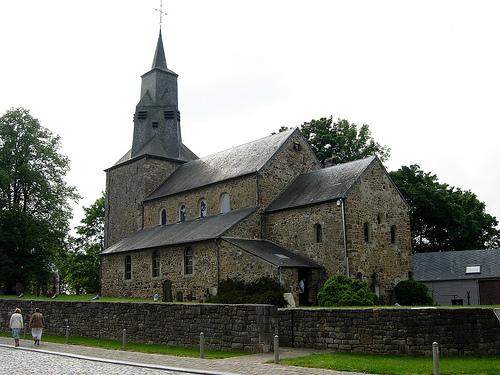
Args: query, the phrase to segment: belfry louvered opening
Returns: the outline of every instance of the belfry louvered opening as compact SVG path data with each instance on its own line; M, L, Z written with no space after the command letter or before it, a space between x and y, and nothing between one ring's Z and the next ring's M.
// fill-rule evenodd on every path
M179 122L180 120L180 113L179 111L175 111L171 110L173 111L164 111L164 119L167 120L175 119L176 118Z
M147 111L138 111L137 114L137 118L140 120L146 120L147 118Z

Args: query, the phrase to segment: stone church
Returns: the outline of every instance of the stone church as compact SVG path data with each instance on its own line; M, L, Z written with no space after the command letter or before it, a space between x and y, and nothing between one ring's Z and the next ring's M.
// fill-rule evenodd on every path
M305 292L301 299L314 304L317 290L329 275L342 274L366 281L378 295L387 298L396 283L409 277L411 252L409 214L407 205L378 158L374 156L343 164L323 168L298 129L288 130L201 158L184 145L181 137L180 114L178 106L177 74L168 68L160 32L151 70L142 75L141 98L135 109L132 147L116 164L106 170L105 250L101 254L101 295L152 298L156 293L167 301L202 301L212 294L216 294L219 283L227 278L238 278L248 281L265 276L275 277L298 302L298 280L305 280Z

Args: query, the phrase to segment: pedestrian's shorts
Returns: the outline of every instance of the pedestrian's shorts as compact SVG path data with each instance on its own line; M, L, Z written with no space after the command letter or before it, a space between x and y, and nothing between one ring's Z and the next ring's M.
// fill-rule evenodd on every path
M14 339L18 339L20 338L21 328L12 328L12 336Z

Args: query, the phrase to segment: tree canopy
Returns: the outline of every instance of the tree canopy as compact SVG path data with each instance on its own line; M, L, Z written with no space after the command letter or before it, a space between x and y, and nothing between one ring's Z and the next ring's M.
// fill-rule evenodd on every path
M416 252L429 251L445 251L473 249L481 249L500 246L500 231L495 227L499 224L496 218L485 212L485 204L479 200L475 194L470 191L465 191L440 182L436 175L422 171L418 165L403 166L398 170L390 173L390 175L411 207L410 211L413 248Z
M300 127L302 133L323 166L325 164L325 160L331 158L334 165L337 164L355 160L376 154L383 161L387 160L390 155L390 148L382 145L374 140L368 125L364 124L358 128L356 124L343 119L339 119L334 122L332 115L328 118L322 118L303 123ZM287 130L289 128L283 127L279 131Z
M60 139L45 128L23 108L8 110L0 119L0 286L12 292L15 284L19 282L25 285L31 283L41 286L47 283L53 270L53 257L62 248L71 216L70 201L79 199L75 188L68 185L65 180L66 175L69 170L69 159L60 153Z
M84 208L85 215L80 224L76 229L77 233L77 237L72 239L70 248L68 252L64 254L59 264L60 272L65 284L79 295L81 292L94 293L99 291L99 271L100 265L99 254L102 252L104 243L104 228L105 202L104 193L90 206Z

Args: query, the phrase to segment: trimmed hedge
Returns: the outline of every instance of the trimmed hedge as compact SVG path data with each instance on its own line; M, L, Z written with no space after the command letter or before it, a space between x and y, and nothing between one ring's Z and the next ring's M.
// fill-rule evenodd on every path
M286 307L287 303L282 295L286 292L281 285L276 281L268 277L264 277L250 283L245 283L244 281L237 279L228 279L223 281L219 284L218 293L216 296L212 296L206 301L210 303L235 304L268 304L275 305L278 307Z
M374 305L377 300L377 296L370 290L367 283L340 275L329 277L318 294L318 302L320 306L330 307L337 306L369 306Z
M433 305L433 300L429 293L427 286L421 283L417 282L413 280L406 280L398 283L395 288L396 301L401 305L412 306Z

